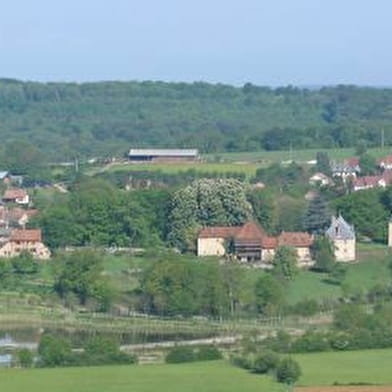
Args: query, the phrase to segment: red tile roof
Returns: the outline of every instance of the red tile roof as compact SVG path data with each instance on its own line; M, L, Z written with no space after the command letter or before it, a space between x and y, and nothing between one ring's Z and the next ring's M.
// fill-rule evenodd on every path
M263 228L255 222L251 221L252 222L248 222L242 226L236 235L236 238L240 240L259 240L263 237L267 235Z
M346 159L345 162L347 165L352 167L359 166L359 158L357 157L353 157Z
M199 234L199 238L226 238L233 237L238 245L245 246L249 245L250 246L259 245L265 249L273 249L283 245L297 247L308 247L312 245L313 241L313 237L307 233L303 232L283 232L277 237L269 236L260 225L254 222L247 222L244 226L224 227L210 227L202 229Z
M313 243L313 237L309 234L305 232L283 232L279 235L278 240L279 246L283 246L304 247L310 247Z
M6 200L13 200L21 198L23 199L24 198L27 196L27 192L25 190L16 188L14 189L7 189L4 194L3 199Z
M42 242L42 237L41 230L39 229L29 229L23 230L15 229L17 230L13 230L10 237L10 241L31 242Z
M202 229L199 233L199 238L227 238L235 236L237 232L241 229L241 226L231 226L233 227L225 226L217 226L215 227L207 227Z
M261 244L262 248L267 249L274 249L278 247L278 238L274 237L266 236L261 239Z
M384 157L377 160L378 164L384 163L382 164L387 164L391 165L392 163L392 155L390 155L385 157Z
M353 180L353 186L356 187L375 187L379 185L379 181L383 179L383 176L377 175L379 176L369 176L359 177Z

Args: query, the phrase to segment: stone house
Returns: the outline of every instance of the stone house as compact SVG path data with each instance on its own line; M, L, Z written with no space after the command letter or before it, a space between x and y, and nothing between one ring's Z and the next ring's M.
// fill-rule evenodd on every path
M198 237L197 244L197 252L198 256L223 256L229 252L234 254L240 262L267 265L271 263L274 257L276 250L279 246L288 246L292 247L296 250L298 259L298 265L303 266L312 265L310 249L313 242L313 237L307 233L297 232L283 232L278 236L269 236L262 227L254 222L247 222L243 226L221 227L208 227L201 230Z
M332 217L331 224L327 231L326 230L326 235L330 240L333 245L334 249L335 257L337 262L351 262L356 260L356 237L354 227L345 221L343 217L340 215L337 217Z
M34 258L44 260L49 259L51 255L50 250L46 247L42 241L42 237L41 230L37 229L16 229L11 232L10 237L1 245L0 250L0 257L6 258L10 258L19 256L22 252L26 251L30 253Z

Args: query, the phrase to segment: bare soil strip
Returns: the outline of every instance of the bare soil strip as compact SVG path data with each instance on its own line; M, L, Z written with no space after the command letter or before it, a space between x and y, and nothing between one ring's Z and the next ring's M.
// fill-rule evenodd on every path
M295 388L295 392L392 392L392 386L378 386L372 385L370 386L334 386L312 387L303 387Z

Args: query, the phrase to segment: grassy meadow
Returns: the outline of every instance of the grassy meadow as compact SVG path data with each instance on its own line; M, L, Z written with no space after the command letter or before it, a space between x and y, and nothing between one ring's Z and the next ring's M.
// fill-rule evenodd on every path
M327 152L332 160L341 160L355 155L355 148L341 148L339 149L320 149L268 151L246 152L220 153L214 153L202 155L202 162L190 162L168 163L164 162L148 163L113 163L102 167L89 169L87 172L91 175L104 172L131 171L159 171L169 174L175 174L189 170L194 170L200 173L222 173L220 174L235 173L243 174L248 178L254 176L258 168L265 167L277 162L279 163L293 160L300 163L305 163L312 160L315 160L317 152L322 151ZM368 150L370 154L377 158L387 155L392 153L392 150L388 149L373 148Z
M0 390L8 392L19 392L23 391L38 392L184 392L284 392L284 387L274 382L271 378L252 375L242 369L236 368L225 362L218 361L176 365L117 366L81 368L68 368L24 370L12 369L0 370Z
M344 384L377 384L392 385L392 374L391 370L392 356L392 349L385 350L371 350L340 352L317 353L311 354L299 354L293 356L300 364L303 374L297 385L309 386L330 385L335 383Z
M262 162L266 163L279 162L293 160L300 162L304 162L315 159L317 152L322 151L328 153L330 157L330 159L339 160L351 157L355 155L355 148L337 148L335 149L317 149L295 150L266 151L246 152L213 153L204 155L204 158L208 161L217 160L219 159L226 162ZM378 148L371 148L367 151L376 158L391 154L392 150L389 148L382 149Z
M101 169L100 172L135 171L160 171L169 174L175 174L189 170L193 170L199 173L219 173L223 174L232 173L236 173L243 174L248 177L251 177L255 175L257 168L261 167L261 164L250 162L239 163L229 162L213 163L215 162L192 162L170 163L164 163L160 162L158 163L143 163L145 164L134 163L112 164ZM96 174L96 170L93 174Z
M285 387L273 381L272 377L254 375L242 369L236 368L223 361L214 361L175 365L113 366L22 370L18 369L0 369L0 385L2 391L13 392L27 391L32 392L137 392L243 392L285 392ZM389 367L392 362L392 350L367 350L361 351L300 354L292 356L300 363L303 374L298 383L299 386L317 386L339 384L365 384L392 385L392 374Z

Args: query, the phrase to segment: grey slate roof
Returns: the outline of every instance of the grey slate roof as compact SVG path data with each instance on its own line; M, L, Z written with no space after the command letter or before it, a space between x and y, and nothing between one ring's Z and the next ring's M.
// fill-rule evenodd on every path
M331 225L330 226L326 232L327 237L328 237L332 240L336 239L347 240L355 239L355 232L354 227L345 221L343 217L340 215L337 217L333 216L331 221Z
M193 157L198 155L198 150L196 149L130 149L129 154L129 156L171 156L176 157L180 156L189 157Z

